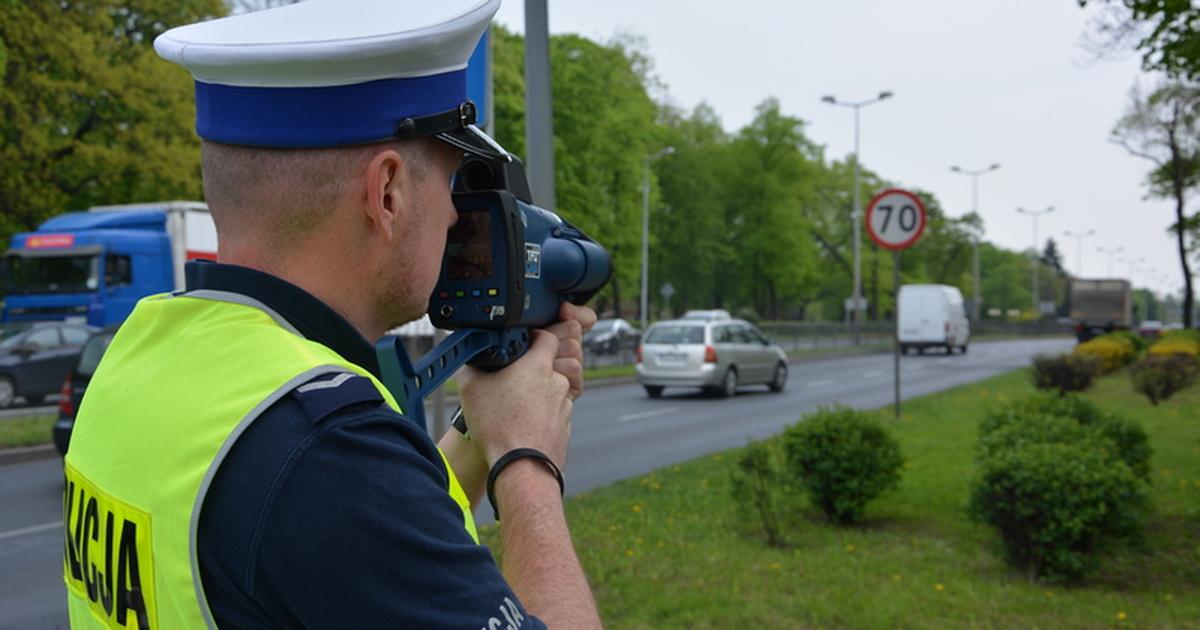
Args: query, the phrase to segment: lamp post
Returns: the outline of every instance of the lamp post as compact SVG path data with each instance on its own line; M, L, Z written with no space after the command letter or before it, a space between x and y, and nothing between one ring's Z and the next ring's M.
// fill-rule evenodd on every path
M854 109L854 160L852 228L853 232L853 264L852 324L854 343L859 345L862 313L861 242L861 227L860 190L859 179L860 175L859 142L859 110L863 107L883 101L894 96L892 91L881 91L877 97L868 100L855 102L839 101L832 95L823 96L821 100L832 105L848 107Z
M973 283L972 320L977 323L980 321L981 313L982 294L980 272L979 244L982 234L975 232L973 242ZM950 171L970 176L972 180L972 213L978 217L978 179L980 175L992 172L1000 168L1000 164L994 163L987 168L975 170L964 169L956 165L950 167Z
M527 172L533 198L541 207L554 212L556 208L556 200L553 143L553 114L549 49L548 16L547 0L525 0L525 71L526 105L525 109Z
M644 160L642 231L642 254L640 308L641 329L646 331L648 320L648 290L649 244L649 206L650 184L650 165L652 161L674 152L674 147L668 146L652 155L647 155Z
M1064 231L1064 235L1070 238L1075 238L1077 241L1077 269L1078 277L1082 278L1084 274L1083 272L1082 253L1083 250L1082 245L1084 239L1096 234L1094 229L1089 229L1084 232L1073 232L1069 230Z
M1039 211L1032 211L1021 208L1017 208L1018 213L1024 214L1032 217L1033 223L1032 275L1033 308L1040 318L1039 279L1038 248L1038 218L1043 215L1047 214L1054 211L1054 207L1051 206Z
M1113 275L1113 259L1114 255L1124 251L1122 247L1109 248L1099 247L1096 249L1107 256L1107 276L1112 279Z
M1128 265L1128 278L1131 285L1134 283L1134 276L1138 265L1145 262L1145 257L1139 257L1135 259L1131 257L1128 258L1122 257L1117 260Z

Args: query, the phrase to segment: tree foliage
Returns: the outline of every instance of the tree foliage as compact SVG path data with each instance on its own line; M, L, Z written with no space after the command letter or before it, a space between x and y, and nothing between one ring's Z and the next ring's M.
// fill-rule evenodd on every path
M1093 29L1098 37L1097 47L1134 48L1142 53L1142 67L1149 71L1161 71L1172 77L1193 80L1200 79L1200 7L1190 0L1078 0L1079 6L1102 5L1093 23Z
M0 101L0 236L32 227L48 216L96 204L200 196L199 151L194 131L191 79L176 67L158 58L150 47L154 37L173 25L221 14L225 9L220 0L53 2L22 2L7 0L0 3L0 61L3 79Z

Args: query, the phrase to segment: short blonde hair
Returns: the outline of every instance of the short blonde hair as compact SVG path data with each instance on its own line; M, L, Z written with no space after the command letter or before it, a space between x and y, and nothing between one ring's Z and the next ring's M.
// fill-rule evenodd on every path
M287 149L238 146L207 141L202 142L202 165L204 194L221 239L250 232L276 246L287 246L321 226L332 213L344 204L363 168L380 151L392 149L400 153L415 177L422 177L427 172L430 157L423 140L407 140L357 146L314 149Z

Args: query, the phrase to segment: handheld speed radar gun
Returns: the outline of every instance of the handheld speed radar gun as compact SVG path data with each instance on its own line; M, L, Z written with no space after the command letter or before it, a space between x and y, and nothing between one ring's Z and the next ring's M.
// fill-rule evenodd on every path
M584 233L554 213L534 205L523 165L511 153L498 158L468 157L455 175L452 197L459 216L448 237L439 280L430 300L428 313L435 327L456 331L414 364L397 338L385 338L375 346L384 383L404 406L405 414L424 426L423 399L465 363L488 370L500 369L519 359L529 347L531 329L553 324L563 301L583 305L605 286L612 275L611 260L607 251Z

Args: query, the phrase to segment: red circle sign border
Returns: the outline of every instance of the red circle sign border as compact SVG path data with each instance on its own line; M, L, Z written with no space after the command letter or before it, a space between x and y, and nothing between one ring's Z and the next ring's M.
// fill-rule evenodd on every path
M865 227L871 239L878 245L883 248L894 251L904 250L915 244L923 234L927 223L927 212L921 200L911 192L901 189L892 188L883 191L875 195L870 201L864 216ZM888 243L879 238L872 228L871 218L877 204L882 198L892 194L899 194L907 197L915 203L920 212L920 224L915 234L907 241L897 244Z

